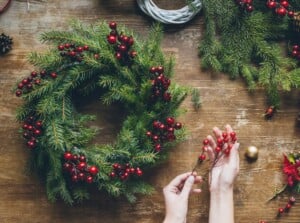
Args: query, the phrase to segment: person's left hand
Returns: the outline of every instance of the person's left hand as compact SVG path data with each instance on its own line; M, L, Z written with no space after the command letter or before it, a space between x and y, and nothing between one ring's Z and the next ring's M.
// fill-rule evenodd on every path
M186 221L186 217L188 208L188 200L190 192L199 193L201 192L201 189L192 189L193 185L202 182L202 178L195 173L188 172L177 176L163 189L165 199L166 209L166 215L164 223L183 223Z

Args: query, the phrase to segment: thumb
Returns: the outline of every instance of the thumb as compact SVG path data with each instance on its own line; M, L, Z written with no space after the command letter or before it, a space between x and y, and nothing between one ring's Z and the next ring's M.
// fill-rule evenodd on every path
M192 175L190 176L189 176L185 182L184 186L182 190L181 194L184 198L188 198L189 195L194 183L195 179L196 178Z

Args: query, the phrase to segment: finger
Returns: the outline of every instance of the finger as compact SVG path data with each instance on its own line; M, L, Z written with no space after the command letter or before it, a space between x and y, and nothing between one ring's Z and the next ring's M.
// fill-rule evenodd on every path
M193 173L190 172L186 172L188 173L184 173L177 176L170 182L168 186L173 186L177 187L182 183Z
M203 178L200 176L195 176L195 179L194 184L199 184L203 182Z
M215 156L214 149L212 149L217 147L215 146L217 146L215 141L212 136L208 135L207 138L209 142L208 146L207 147L207 154L210 160L214 160Z
M213 130L214 133L216 138L218 138L222 137L222 132L218 127L214 127Z
M182 190L181 195L182 196L185 198L189 198L188 197L192 189L193 185L195 181L195 177L193 176L189 176L185 182L184 186Z
M238 169L239 167L239 152L238 154L239 143L235 143L232 149L231 150L229 157L229 164L231 167L236 168Z

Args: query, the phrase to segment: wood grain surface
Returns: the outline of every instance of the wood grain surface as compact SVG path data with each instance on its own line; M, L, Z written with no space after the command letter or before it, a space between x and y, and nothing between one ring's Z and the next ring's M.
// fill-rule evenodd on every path
M197 88L201 91L202 107L197 113L193 107L189 96L181 106L187 112L178 118L188 130L188 139L170 151L170 159L166 162L146 173L145 179L155 187L156 192L151 196L140 196L135 205L130 205L124 200L111 199L97 192L93 193L89 201L70 207L60 202L53 204L47 201L44 187L36 177L25 172L26 161L30 154L18 132L19 125L15 120L15 111L21 102L11 90L15 83L23 77L27 76L33 68L26 60L26 55L32 51L41 51L48 47L39 43L39 34L50 29L68 29L68 19L77 18L87 23L92 23L100 19L109 21L113 20L126 25L142 35L146 35L153 21L140 11L134 0L63 0L30 0L28 5L26 0L14 0L5 13L0 14L0 31L12 36L14 40L13 50L5 56L0 58L0 217L0 223L54 223L80 223L84 222L95 223L135 222L152 223L162 222L164 215L164 202L161 189L177 174L191 170L201 149L202 138L211 133L212 126L223 126L227 123L231 124L238 133L240 144L240 174L235 185L234 195L236 223L257 223L261 218L271 222L300 223L300 205L296 204L291 211L280 219L276 219L277 208L285 205L289 194L284 194L270 203L265 201L284 184L284 178L281 172L282 152L300 150L299 132L295 120L299 110L299 92L295 91L288 94L282 94L282 106L272 121L265 121L263 115L266 105L265 93L261 89L253 93L248 92L243 80L229 80L226 75L216 74L201 70L197 49L198 44L203 34L203 18L200 13L190 24L178 26L166 26L162 46L165 52L176 57L175 80L180 84ZM91 103L82 105L81 111L97 114L97 119L94 124L103 130L95 140L102 143L113 142L120 128L121 118L116 120L116 116L123 116L117 108L102 107L99 112L99 102L93 100ZM191 197L187 222L208 222L209 193L205 183L202 194ZM245 149L251 145L257 146L259 150L259 159L253 163L248 163L244 157ZM185 5L185 0L157 0L158 5L163 8L174 9ZM203 165L196 170L201 174L205 174L207 166Z

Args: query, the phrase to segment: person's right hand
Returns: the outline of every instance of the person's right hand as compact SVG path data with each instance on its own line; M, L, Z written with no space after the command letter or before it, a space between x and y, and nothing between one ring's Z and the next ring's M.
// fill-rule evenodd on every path
M207 149L208 155L212 163L212 168L210 174L210 179L209 183L211 192L216 192L222 190L226 191L233 188L233 183L239 172L239 155L238 153L239 143L235 142L228 142L233 143L232 148L229 155L222 154L222 157L215 162L216 153L214 151L217 145L215 140L222 137L222 131L218 128L214 126L213 131L215 138L209 135L207 138L209 140L209 144ZM233 131L230 125L226 125L225 132L229 135ZM225 147L228 145L226 144L223 146Z

